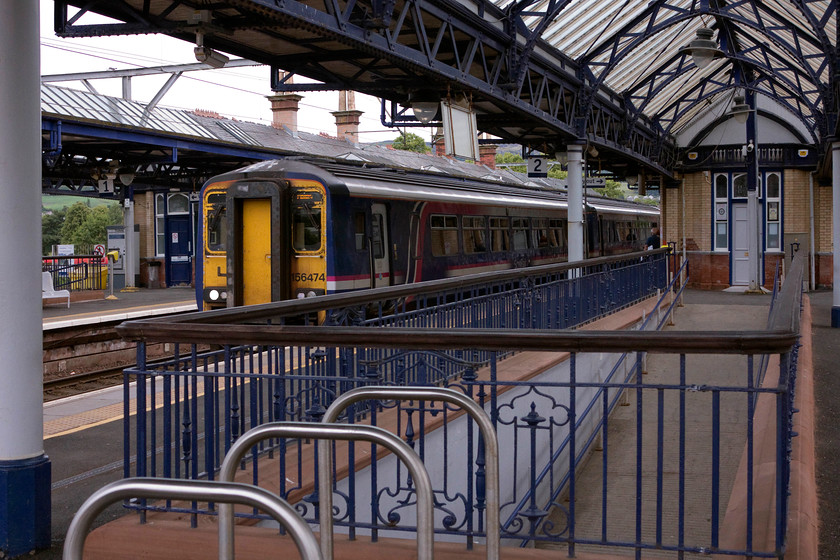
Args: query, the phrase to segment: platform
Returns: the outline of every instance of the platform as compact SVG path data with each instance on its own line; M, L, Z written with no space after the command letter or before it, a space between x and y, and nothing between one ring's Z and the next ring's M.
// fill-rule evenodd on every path
M116 292L115 299L102 298L75 302L69 307L54 305L44 307L42 313L44 330L84 325L117 320L124 320L197 310L193 288L177 288L162 289L140 289Z
M101 394L45 407L45 427L46 445L53 464L54 517L53 521L55 545L52 550L38 553L33 558L44 560L60 557L60 545L63 533L76 508L91 491L109 481L121 478L122 471L121 418L121 389L110 395ZM686 294L687 306L678 311L676 328L707 328L710 323L720 330L745 329L743 321L749 316L760 322L769 301L768 296L697 291ZM828 355L839 347L840 332L825 327L827 313L831 306L830 292L812 294L813 316L817 343L814 347L816 354L814 360L818 368L831 367L835 359ZM820 472L823 503L838 485L836 470ZM538 551L520 557L566 557L562 551ZM125 542L126 558L139 557L142 547ZM103 516L100 524L122 514L121 508L115 507ZM143 307L141 299L126 299L124 309ZM369 545L350 546L369 558L373 553ZM829 551L831 543L825 543L818 558L834 558ZM203 557L210 557L215 534L207 533L204 538L211 540ZM656 368L655 357L650 356L649 368ZM579 554L580 558L604 558L608 557ZM172 301L156 303L175 305L179 299L174 297ZM830 402L830 394L822 394L822 401ZM105 443L99 450L90 441ZM718 364L710 361L708 368L713 371ZM831 429L825 436L834 440ZM115 306L107 310L123 312ZM100 313L104 308L98 308L91 313ZM79 449L90 450L80 455ZM820 390L816 405L820 406Z

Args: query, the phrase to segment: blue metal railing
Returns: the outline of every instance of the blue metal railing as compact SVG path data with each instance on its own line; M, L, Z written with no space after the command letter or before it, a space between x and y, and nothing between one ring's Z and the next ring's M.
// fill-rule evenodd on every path
M290 420L319 421L331 400L353 388L368 385L445 385L462 391L487 409L499 435L505 463L502 538L569 547L592 545L631 548L638 553L653 548L685 553L717 552L775 558L784 547L726 547L719 537L725 498L721 419L732 395L746 395L744 442L753 449L752 404L756 395L769 395L783 405L775 430L779 449L789 449L793 361L789 359L797 333L779 330L741 333L616 332L568 331L559 326L566 312L586 322L594 311L627 304L657 289L679 296L682 288L667 284L664 251L626 260L627 271L601 259L581 276L566 270L525 270L483 276L477 284L461 278L432 294L420 286L414 294L400 288L379 291L382 302L358 295L323 298L331 321L358 327L291 325L302 317L317 317L318 302L288 302L191 316L176 323L140 321L122 325L121 332L140 342L138 367L125 372L127 404L135 381L147 390L137 391L137 431L132 430L126 404L125 475L213 479L227 449L245 430L266 422ZM470 423L451 420L452 412L445 407L380 401L354 405L344 420L389 426L419 452L436 480L436 533L462 536L469 545L484 533L483 451ZM361 472L352 468L336 487L336 523L355 537L368 531L375 540L383 531L412 532L413 482L399 466L377 457ZM308 462L313 452L311 441L283 440L260 443L247 462L249 479L296 503L307 519L316 520L318 499ZM629 508L635 523L630 533L619 535L612 517L609 469L614 453L613 417L624 394L638 402L631 422L637 433L634 483L639 497L652 484L651 500ZM686 364L688 355L719 352L747 355L747 374L714 386L698 383ZM708 480L698 482L685 453L691 448L688 423L704 422L713 433ZM699 483L710 489L705 535L688 529L686 509L692 502L685 485ZM672 381L645 383L642 374L645 352L671 353L678 362ZM753 355L778 354L784 370L780 384L764 388L755 382ZM602 513L595 536L580 525L581 497L600 487ZM144 360L144 341L179 342L175 360L149 367ZM542 374L527 380L511 380L503 375L514 359L532 363L546 358ZM680 451L672 468L678 479L675 504L665 502L665 469L672 459L662 443L673 439ZM578 479L583 461L602 448L602 482L580 486ZM342 453L349 466L377 454L352 444ZM687 418L686 404L699 397L709 400L700 418ZM785 497L790 469L781 461L776 491ZM654 508L654 537L645 538L648 506ZM647 457L643 443L652 436L658 443L657 457ZM673 299L662 317L648 316L660 328L675 305ZM211 512L194 505L177 509L194 515ZM665 402L677 401L676 417L666 416ZM777 540L783 544L784 518L777 520ZM776 305L780 317L790 312L790 305ZM546 353L569 351L567 360ZM654 410L641 404L652 397ZM633 294L623 284L636 284ZM653 482L643 474L655 472Z

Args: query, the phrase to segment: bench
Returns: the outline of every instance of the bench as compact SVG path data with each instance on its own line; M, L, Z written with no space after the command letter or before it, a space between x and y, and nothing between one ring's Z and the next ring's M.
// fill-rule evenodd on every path
M49 299L67 297L67 307L70 308L70 294L69 290L55 290L51 273L49 272L42 272L42 299Z

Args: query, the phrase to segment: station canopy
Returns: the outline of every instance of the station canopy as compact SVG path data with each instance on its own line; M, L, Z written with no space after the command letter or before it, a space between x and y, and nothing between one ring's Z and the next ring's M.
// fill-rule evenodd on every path
M392 125L421 125L409 109L427 100L462 99L476 112L478 130L549 154L575 143L594 147L615 161L623 160L668 175L680 157L680 133L704 120L725 119L737 96L745 96L750 107L773 107L767 112L824 156L834 137L838 111L837 2L808 0L619 0L283 0L222 0L211 2L173 2L169 0L56 0L56 32L64 37L160 32L216 50L267 64L272 68L272 88L283 93L314 89L288 78L297 74L319 81L321 89L352 89L390 100ZM89 11L112 17L120 24L81 25L83 14Z

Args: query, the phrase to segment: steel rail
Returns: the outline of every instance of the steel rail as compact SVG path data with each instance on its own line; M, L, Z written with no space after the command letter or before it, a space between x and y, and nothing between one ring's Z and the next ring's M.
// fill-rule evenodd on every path
M238 438L229 449L220 468L219 479L225 481L232 480L240 462L250 448L260 441L275 438L314 438L327 441L327 453L321 453L319 445L318 470L318 494L323 501L323 496L329 495L329 510L322 504L320 508L320 550L324 560L333 560L332 511L332 455L328 440L367 441L386 447L406 464L416 488L417 496L417 556L419 560L432 560L434 540L434 496L430 477L416 452L397 436L379 427L342 424L322 424L302 422L274 422L253 428ZM234 560L234 517L232 505L219 504L219 547L221 560Z
M336 422L341 412L355 402L372 399L395 400L443 401L458 406L473 418L478 425L484 439L486 466L486 544L488 560L498 560L500 543L500 500L499 477L499 448L497 436L491 420L482 407L462 393L451 389L434 387L414 387L370 386L353 389L337 397L325 412L322 423L330 424ZM321 499L320 520L322 529L326 527L332 528L332 493L318 493ZM324 476L325 468L320 464L330 452L329 440L318 440L319 460L319 476ZM319 486L329 488L326 481L319 482Z
M197 480L183 480L144 478L130 478L111 483L94 492L82 505L74 516L66 535L63 552L63 560L82 560L86 537L96 516L112 503L129 498L151 498L222 502L228 504L239 504L259 508L269 513L290 532L303 560L322 560L318 542L305 520L283 499L261 488L240 483Z

